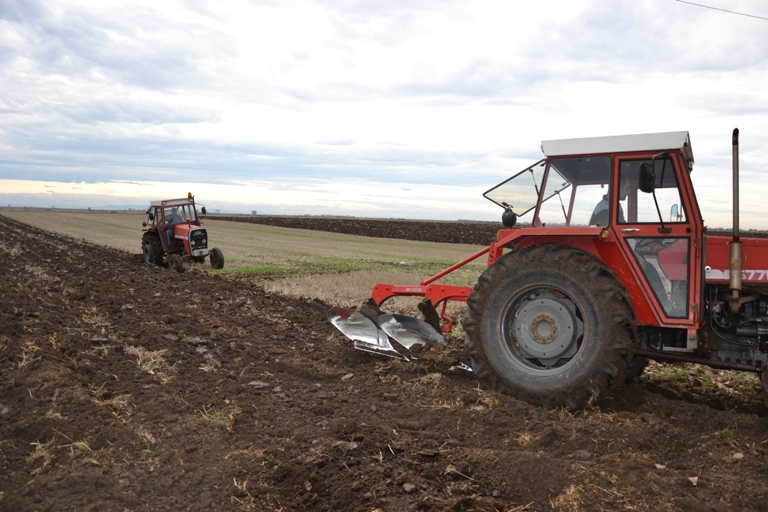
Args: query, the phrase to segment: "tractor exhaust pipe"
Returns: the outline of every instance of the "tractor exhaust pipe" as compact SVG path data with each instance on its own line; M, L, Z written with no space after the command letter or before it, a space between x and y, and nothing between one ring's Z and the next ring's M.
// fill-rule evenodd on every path
M731 309L734 314L738 313L740 306L739 294L742 288L742 245L739 238L740 229L739 228L739 150L738 145L739 129L735 128L732 135L733 185L733 237L730 247L730 275L729 286L732 296L731 305Z

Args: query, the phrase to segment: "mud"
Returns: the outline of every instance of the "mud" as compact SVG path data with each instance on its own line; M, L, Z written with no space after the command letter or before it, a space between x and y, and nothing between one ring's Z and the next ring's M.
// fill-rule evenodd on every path
M662 386L645 377L578 412L545 411L480 388L472 375L440 363L409 364L357 352L306 301L265 294L258 286L223 279L198 270L182 274L144 264L140 256L46 233L1 217L0 314L0 511L306 510L331 511L475 511L612 510L711 511L768 510L768 422L757 394L739 392L738 384Z

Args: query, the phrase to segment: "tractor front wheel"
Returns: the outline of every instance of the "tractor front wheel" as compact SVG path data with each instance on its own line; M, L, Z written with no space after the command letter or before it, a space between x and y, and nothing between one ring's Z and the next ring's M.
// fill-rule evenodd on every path
M158 234L155 232L145 232L142 239L142 251L144 259L146 263L161 266L163 262L163 252L161 243Z
M218 270L224 268L224 256L222 251L219 248L215 247L210 250L210 259L211 267Z
M186 270L182 259L179 255L174 253L168 256L168 263L170 268L179 273L183 273Z
M474 371L487 387L546 408L565 407L572 410L585 407L591 397L601 395L613 384L623 383L627 366L632 359L636 329L634 315L622 284L604 264L588 253L569 247L552 245L528 246L510 252L483 273L469 298L464 324L466 353L470 356Z

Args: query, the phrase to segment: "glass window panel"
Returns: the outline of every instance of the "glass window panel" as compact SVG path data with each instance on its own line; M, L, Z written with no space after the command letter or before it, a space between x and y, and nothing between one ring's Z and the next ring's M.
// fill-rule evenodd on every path
M647 281L668 317L679 318L688 318L687 311L689 283L689 238L682 238L639 237L626 239Z
M541 185L543 180L546 164L545 160L541 160L532 166L519 173L486 192L484 196L499 205L506 208L511 208L513 212L519 216L523 215L532 209L536 206Z
M611 157L579 157L575 158L558 158L550 160L550 168L543 196L545 200L542 204L539 214L539 220L549 227L570 225L574 226L579 225L584 226L589 225L595 206L599 203L607 192L607 185L610 179L611 163Z
M640 164L645 163L651 163L652 159L622 160L620 164L620 181L623 186L628 186L627 193L619 204L622 212L626 213L624 222L631 223L686 223L687 219L682 204L681 197L672 161L668 158L659 158L654 161L655 187L655 194L659 209L657 211L654 194L641 192L639 188ZM627 200L628 196L636 198L633 208L631 201Z

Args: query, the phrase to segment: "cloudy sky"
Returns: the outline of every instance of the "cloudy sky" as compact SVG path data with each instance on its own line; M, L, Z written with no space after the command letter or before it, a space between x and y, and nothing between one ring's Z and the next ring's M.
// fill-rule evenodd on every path
M540 140L680 130L690 130L696 162L693 177L706 222L712 227L731 225L731 130L741 129L742 227L766 228L764 200L768 187L768 18L766 0L701 0L709 9L674 0L539 0L535 2L443 0L212 1L204 0L0 0L0 204L64 207L142 206L152 199L183 196L189 191L210 208L230 211L289 214L327 214L434 219L499 219L500 209L482 197L482 192L541 158Z

